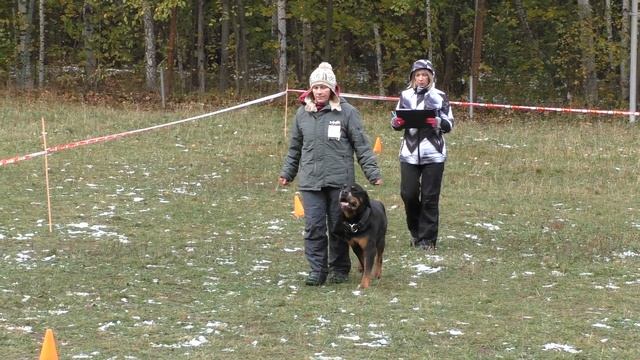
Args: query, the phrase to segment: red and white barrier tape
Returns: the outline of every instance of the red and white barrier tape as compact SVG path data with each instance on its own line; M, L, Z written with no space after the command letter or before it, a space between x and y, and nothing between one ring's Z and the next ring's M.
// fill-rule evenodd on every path
M545 107L530 106L510 105L482 103L459 102L451 101L450 104L471 107L480 107L502 109L524 110L531 111L547 111L569 113L595 114L608 115L640 115L640 112L635 112L616 110L581 109L569 108Z
M255 104L275 99L286 94L285 91L264 97L241 104L209 113L188 118L176 121L140 129L123 132L115 134L91 138L66 144L49 147L45 150L36 152L30 154L17 156L5 159L0 159L0 167L41 156L72 148L114 140L127 136L183 123L197 120L249 106Z
M67 149L118 139L123 137L148 131L175 125L182 123L201 119L274 99L284 95L288 92L286 90L278 93L224 109L201 115L168 123L158 125L142 129L133 130L115 134L87 139L62 145L53 146L41 151L5 159L0 159L0 167ZM640 112L634 112L614 110L580 109L568 108L546 107L511 105L496 104L450 101L452 105L489 108L534 111L546 111L570 113L613 115L640 115ZM371 100L394 101L398 101L398 97L353 94L349 93L342 93L341 97ZM289 92L303 93L306 90L288 89Z
M610 115L640 115L640 112L635 112L616 110L579 109L571 108L546 107L530 106L511 105L484 103L450 101L450 104L454 105L470 107L481 107L499 109L507 109L533 111L545 111L571 113L595 114ZM394 101L398 101L399 97L393 97L369 95L362 95L346 93L341 93L340 96L347 98L352 98L373 100ZM302 93L306 90L290 90L289 91Z
M371 95L363 95L347 93L340 93L341 98L342 97L349 98L366 99L371 100L394 101L398 101L398 97L379 96ZM289 92L303 93L307 90L289 89Z

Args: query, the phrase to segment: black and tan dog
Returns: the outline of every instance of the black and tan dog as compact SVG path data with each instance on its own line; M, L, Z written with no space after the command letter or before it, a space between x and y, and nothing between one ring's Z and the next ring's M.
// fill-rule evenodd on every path
M385 209L382 202L370 199L368 194L364 188L357 184L343 186L340 195L341 218L337 225L336 232L346 240L360 261L360 269L362 276L360 287L366 289L369 285L372 277L379 279L381 277L383 257L387 227L387 218Z

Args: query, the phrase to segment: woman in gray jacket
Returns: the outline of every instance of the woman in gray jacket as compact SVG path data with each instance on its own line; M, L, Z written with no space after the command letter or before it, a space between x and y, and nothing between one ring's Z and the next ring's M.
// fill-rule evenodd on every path
M393 114L391 122L392 128L397 131L404 130L404 134L399 155L401 179L401 197L405 205L406 221L411 237L411 245L430 251L435 251L439 227L439 201L445 161L447 157L447 150L443 134L452 130L454 123L453 115L447 95L442 91L435 88L435 71L429 60L420 59L414 62L409 78L409 87L401 93L396 109L429 110L435 110L435 117L424 118L424 124L419 128L405 128L405 120Z
M369 182L375 185L383 184L377 161L363 127L360 114L357 109L340 97L336 78L329 63L323 62L310 75L310 89L300 96L301 105L297 111L290 133L290 144L279 178L279 183L285 187L298 176L298 184L302 197L305 216L305 231L304 236L305 254L311 269L305 282L308 285L316 286L324 284L327 280L331 283L341 283L346 281L351 267L348 244L334 235L333 231L340 214L339 194L342 186L355 183L354 154Z

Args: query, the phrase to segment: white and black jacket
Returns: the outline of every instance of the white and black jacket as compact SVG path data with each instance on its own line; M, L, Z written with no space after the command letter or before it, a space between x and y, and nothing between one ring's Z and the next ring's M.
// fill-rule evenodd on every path
M398 131L404 129L404 134L401 145L399 156L399 160L406 163L418 165L433 163L444 163L447 156L447 151L443 133L448 133L454 127L454 121L452 112L447 95L441 90L431 87L431 89L419 92L412 88L404 90L401 94L396 109L431 110L435 110L438 118L439 127L433 128L405 128L394 123L393 118L391 124L394 130Z

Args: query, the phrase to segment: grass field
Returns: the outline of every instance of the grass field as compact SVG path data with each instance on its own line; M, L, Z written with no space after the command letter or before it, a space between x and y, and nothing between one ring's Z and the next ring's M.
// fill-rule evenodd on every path
M399 191L397 148L401 134L388 128L389 104L359 103L370 139L381 136L384 150L379 159L386 184L369 189L372 196L385 202L390 220L382 279L364 291L356 289L360 279L355 268L347 284L304 287L307 266L302 249L303 221L291 217L295 187L275 188L287 142L283 134L284 104L280 101L105 143L58 152L48 157L53 228L49 233L43 156L0 168L0 358L5 359L33 359L38 356L46 328L54 329L60 359L566 359L640 359L640 139L638 127L626 123L627 118L563 116L550 114L477 112L475 121L463 120L465 110L457 107L458 125L448 137L449 153L441 202L441 239L435 256L410 248ZM39 119L46 118L49 146L165 123L210 111L196 107L171 113L149 112L0 98L0 159L42 150Z

